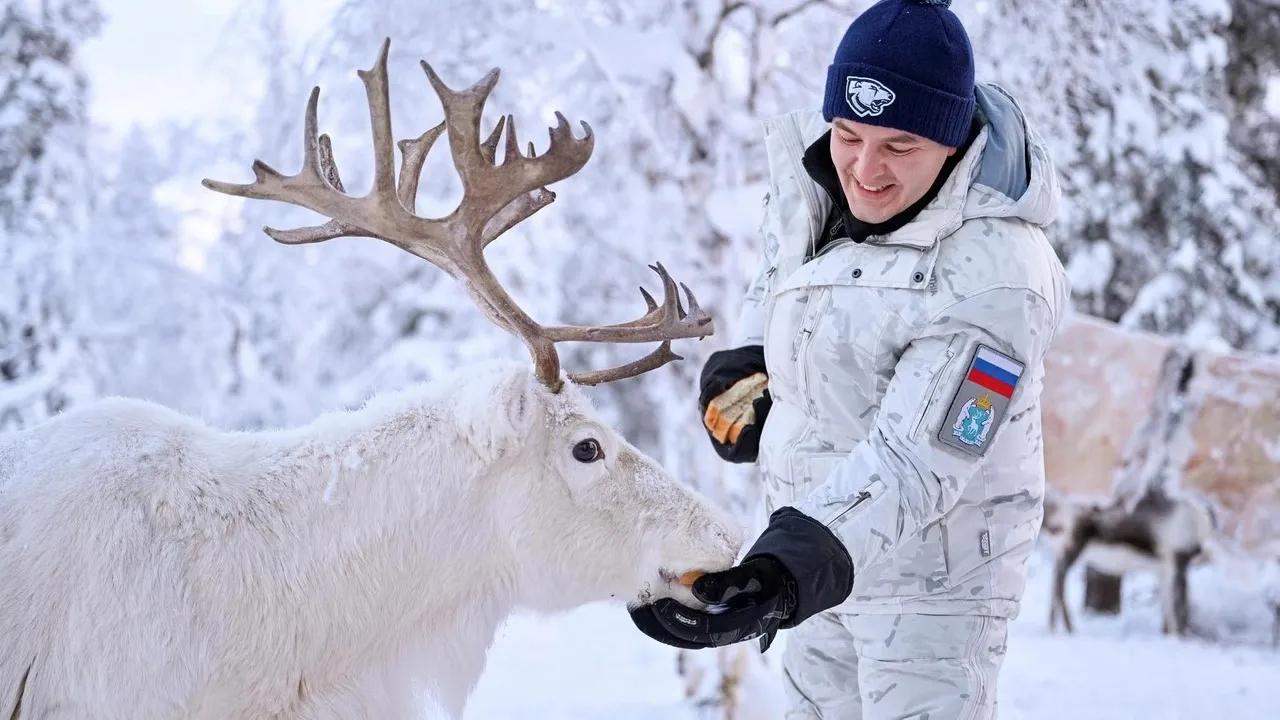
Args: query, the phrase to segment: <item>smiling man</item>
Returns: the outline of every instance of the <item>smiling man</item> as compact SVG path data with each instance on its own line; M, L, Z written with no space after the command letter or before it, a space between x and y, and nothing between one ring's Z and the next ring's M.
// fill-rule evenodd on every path
M1069 304L1065 273L1043 230L1055 216L1060 191L1047 150L1012 98L994 85L975 83L971 41L946 0L882 0L853 21L829 65L822 112L798 111L765 122L765 143L770 176L762 227L763 263L745 299L733 348L714 353L703 370L700 402L711 443L726 461L759 463L770 521L739 566L697 579L693 595L715 607L700 611L668 599L632 609L632 620L648 636L677 647L706 648L757 638L765 651L779 629L789 630L783 664L793 719L993 718L1009 620L1017 616L1043 509L1044 471L1040 400L1045 358Z

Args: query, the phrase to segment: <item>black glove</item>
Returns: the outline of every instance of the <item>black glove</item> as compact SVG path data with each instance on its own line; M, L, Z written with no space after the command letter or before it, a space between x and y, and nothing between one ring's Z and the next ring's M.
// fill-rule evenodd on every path
M724 460L735 463L751 463L757 459L760 434L771 405L771 398L767 389L767 373L762 345L751 345L712 353L701 372L699 404L705 428L716 452ZM741 422L738 416L743 411L748 400L754 417L748 423ZM724 413L733 413L735 417L728 417Z
M689 608L670 598L663 598L649 605L641 606L630 611L633 622L646 635L665 644L688 649L699 649L722 646L759 638L762 653L769 647L778 629L795 609L795 582L777 560L770 557L757 557L731 569L718 573L703 575L693 583L692 592L699 601L720 607L714 610L700 611Z
M852 560L841 542L824 525L793 508L783 506L771 516L770 523L739 566L699 577L691 587L697 600L718 607L701 610L691 609L668 597L629 610L633 623L646 635L665 644L687 649L704 649L760 638L761 653L767 651L779 629L791 629L812 615L840 604L849 596L853 581Z

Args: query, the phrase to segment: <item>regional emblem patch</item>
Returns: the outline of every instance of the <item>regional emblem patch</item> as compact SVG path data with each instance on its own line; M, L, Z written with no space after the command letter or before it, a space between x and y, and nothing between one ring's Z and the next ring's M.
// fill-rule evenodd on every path
M941 442L968 453L981 456L985 453L997 428L1004 420L1009 403L1025 368L1024 364L981 343L976 349L968 368L959 385L936 436Z

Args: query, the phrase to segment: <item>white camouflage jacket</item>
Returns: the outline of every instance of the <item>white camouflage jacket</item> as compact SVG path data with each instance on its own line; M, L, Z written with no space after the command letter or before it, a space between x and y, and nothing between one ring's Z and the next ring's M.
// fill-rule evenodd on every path
M1054 219L1060 192L1046 148L1011 97L995 85L978 85L978 104L983 128L935 199L899 231L860 243L836 242L806 261L830 208L830 199L800 165L805 148L830 128L818 113L797 112L770 119L764 124L770 179L761 231L764 265L748 291L735 340L738 345L763 344L773 404L761 433L758 463L766 480L769 512L788 504L827 525L849 550L855 574L851 595L835 610L860 613L977 613L1016 618L1025 582L1025 570L1041 521L1044 480L1040 400L1044 358L1068 306L1069 288L1063 267L1041 229Z

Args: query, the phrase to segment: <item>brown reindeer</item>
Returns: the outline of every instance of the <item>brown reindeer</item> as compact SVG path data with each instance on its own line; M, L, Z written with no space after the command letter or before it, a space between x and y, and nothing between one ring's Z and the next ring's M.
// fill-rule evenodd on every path
M1105 503L1047 493L1042 530L1055 550L1055 558L1049 628L1054 631L1059 614L1067 632L1072 634L1073 628L1064 598L1065 577L1073 565L1082 558L1090 566L1102 572L1119 576L1135 571L1152 570L1159 572L1162 601L1162 632L1186 635L1189 622L1187 572L1190 566L1210 560L1208 544L1217 531L1217 519L1209 505L1187 495L1171 494L1162 488L1150 487L1131 507L1118 500Z

